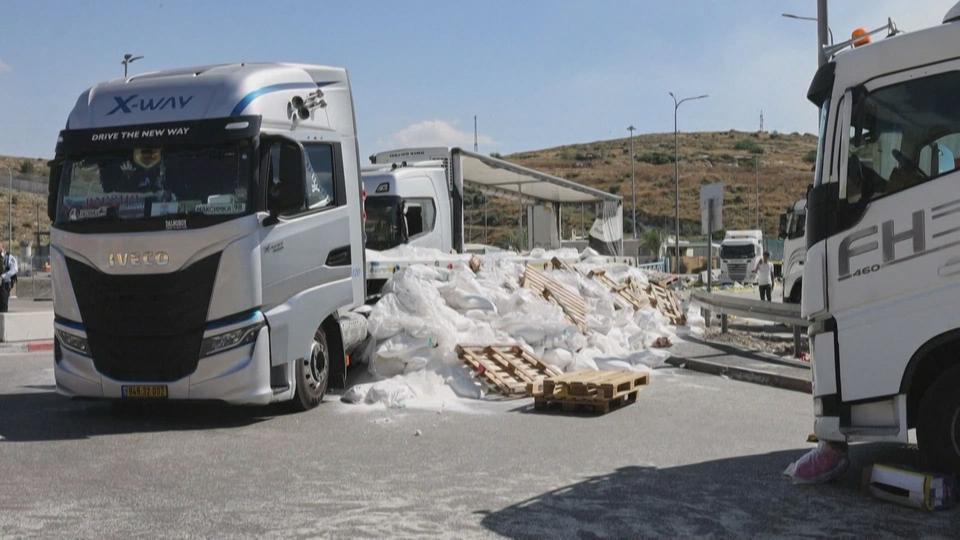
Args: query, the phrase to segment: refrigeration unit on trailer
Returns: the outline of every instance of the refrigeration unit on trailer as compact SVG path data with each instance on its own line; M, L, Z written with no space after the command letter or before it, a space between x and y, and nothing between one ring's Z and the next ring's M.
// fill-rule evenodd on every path
M806 212L806 199L797 200L781 217L780 228L780 238L784 241L783 250L783 267L782 271L783 281L782 298L783 302L796 304L800 303L802 291L802 280L806 250L805 234Z
M899 35L891 23L877 31L887 31L888 37L870 45L863 36L828 49L828 59L815 74L807 95L820 109L820 142L814 184L808 198L806 233L807 249L803 280L802 311L810 320L816 435L823 441L908 441L908 429L915 428L920 449L934 467L960 471L960 282L960 106L956 98L960 91L960 3L950 11L941 26Z
M343 382L351 334L346 310L364 301L362 226L358 153L350 82L343 68L280 63L216 65L150 73L95 85L81 95L60 135L50 177L49 206L56 338L54 370L58 392L70 396L121 399L153 398L217 400L246 405L289 400L303 410L319 403L328 385Z
M755 270L756 264L762 255L762 231L756 230L732 230L726 232L720 251L721 277L721 282L756 283L757 277Z

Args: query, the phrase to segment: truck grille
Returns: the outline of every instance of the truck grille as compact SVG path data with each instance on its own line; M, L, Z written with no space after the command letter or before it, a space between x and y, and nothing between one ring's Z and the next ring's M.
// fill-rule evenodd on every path
M731 280L739 282L743 282L747 277L747 264L743 263L728 263L727 268L729 276Z
M109 275L71 258L66 259L67 267L83 320L94 364L100 373L114 379L124 381L174 381L189 375L196 370L210 300L219 264L220 253L207 257L177 272L145 275Z

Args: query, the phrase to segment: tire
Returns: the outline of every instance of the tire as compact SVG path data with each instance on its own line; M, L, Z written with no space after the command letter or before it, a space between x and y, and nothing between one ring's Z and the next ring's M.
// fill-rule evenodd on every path
M921 398L917 428L918 445L928 465L939 471L960 473L960 366L956 366L943 373Z
M310 358L297 360L295 374L296 390L290 406L296 411L305 411L316 407L321 403L328 387L330 375L329 351L325 335L322 329L318 329L315 334Z

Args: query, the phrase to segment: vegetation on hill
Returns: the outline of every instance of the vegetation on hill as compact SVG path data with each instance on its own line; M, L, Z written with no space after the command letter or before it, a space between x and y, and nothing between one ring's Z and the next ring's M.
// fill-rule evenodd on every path
M815 135L728 131L687 133L679 134L680 179L680 209L683 234L699 235L699 191L701 185L716 182L725 183L724 222L727 229L754 229L757 221L757 161L759 165L761 227L766 234L776 235L781 213L796 200L803 197L812 178L812 169L816 156L816 139ZM627 238L632 233L630 138L617 139L570 145L509 155L505 159L622 196L624 200L624 224ZM664 229L669 235L674 229L675 198L673 133L638 135L634 140L636 179L638 230L649 228ZM488 221L497 225L489 234L491 243L506 243L507 237L517 231L517 202L498 201L488 206ZM580 213L576 211L565 211L563 236L568 237L572 228L580 235ZM468 211L468 225L473 224L472 241L481 241L483 217L479 210ZM586 208L585 227L589 227L592 220L592 209Z

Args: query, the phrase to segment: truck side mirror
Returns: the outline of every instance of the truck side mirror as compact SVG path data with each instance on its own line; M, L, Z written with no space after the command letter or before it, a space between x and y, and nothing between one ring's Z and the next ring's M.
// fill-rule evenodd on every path
M53 160L48 163L49 169L47 206L47 214L51 222L55 221L57 210L57 206L60 183L60 179L63 166L61 161Z
M781 214L779 220L779 238L784 240L788 236L787 232L788 214Z
M302 147L293 140L284 140L275 143L270 147L269 172L267 179L267 208L270 213L270 217L264 221L264 225L270 225L276 223L279 215L295 213L305 208L306 198L305 182L306 176L305 154Z

